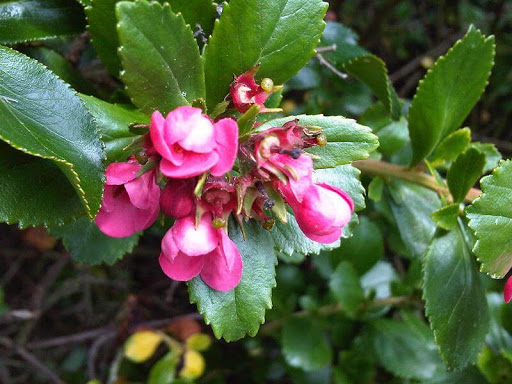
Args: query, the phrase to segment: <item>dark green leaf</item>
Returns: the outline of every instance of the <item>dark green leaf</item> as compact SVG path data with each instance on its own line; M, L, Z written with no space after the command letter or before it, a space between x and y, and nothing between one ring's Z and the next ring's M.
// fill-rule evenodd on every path
M119 161L125 161L132 151L129 150L123 150L135 140L138 136L130 132L129 125L135 123L150 123L147 116L128 106L112 104L90 96L81 95L81 98L87 108L94 118L100 130L102 140L105 144L105 150L107 154L107 163Z
M442 140L432 154L429 161L435 167L454 161L458 155L465 151L471 141L471 130L468 128L463 128L452 133Z
M300 115L271 120L259 127L258 130L265 130L272 127L279 127L291 120L298 119L300 124L306 126L315 126L322 127L324 133L327 137L327 145L323 147L318 146L307 150L320 158L315 160L314 168L330 168L366 158L378 147L378 140L368 127L357 124L354 120L341 117L329 117L321 115L308 116L304 115Z
M470 146L474 148L485 154L486 158L486 164L484 168L484 173L491 171L498 166L499 162L502 158L502 156L494 144L488 143L473 142Z
M365 294L360 282L358 273L349 261L343 261L338 266L331 277L329 283L330 289L337 301L342 305L343 309L350 313L356 311L365 300Z
M459 203L452 203L454 204L447 205L432 213L431 217L437 224L441 228L445 230L451 230L456 226L459 213Z
M412 165L416 165L431 153L442 139L455 130L461 125L483 92L488 80L494 59L494 37L485 38L480 32L471 26L465 37L456 43L445 56L440 58L420 83L409 110L409 129L413 152Z
M36 40L41 40L61 36L77 34L83 31L85 26L85 20L82 8L75 0L24 0L10 1L2 0L0 3L0 44L9 44L18 43Z
M38 62L8 48L0 47L0 138L15 148L33 156L52 160L66 176L74 187L88 213L92 217L99 211L103 187L103 165L104 153L97 129L91 116L84 107L79 98L64 82ZM48 218L33 216L32 223L44 223ZM5 217L8 222L18 221L17 217ZM12 204L20 203L18 199L13 199ZM58 189L52 189L55 194L61 193ZM33 224L26 220L27 225Z
M196 32L196 25L199 24L204 32L206 38L208 38L212 33L216 16L216 4L211 0L171 0L170 3L172 10L176 13L180 12L193 31Z
M474 367L470 367L459 372L442 373L438 374L433 378L429 380L421 381L420 384L488 384L488 383L479 371L479 370Z
M243 258L243 272L241 281L235 289L228 292L222 292L211 289L198 276L188 283L191 302L196 303L199 311L204 316L206 324L211 324L214 333L217 338L223 337L226 341L235 341L247 335L254 336L258 331L260 325L264 322L266 309L271 308L271 292L275 284L275 266L277 262L272 239L268 232L253 221L244 224L246 238L244 242L240 229L234 225L230 225L230 236L236 244Z
M156 2L151 3L141 0L134 3L123 1L116 6L116 10L119 21L118 30L121 47L119 52L124 70L121 77L126 86L126 90L135 104L144 112L151 114L155 109L165 114L179 106L189 104L196 99L205 98L205 91L203 67L198 48L191 30L186 24L182 16L174 14L168 4L162 5Z
M298 317L294 316L289 319L284 326L282 337L282 351L286 361L290 366L299 368L308 371L313 371L318 370L328 365L332 359L332 351L328 342L324 334L312 320L306 317Z
M261 62L258 78L271 78L277 84L283 83L298 72L314 54L314 50L321 36L324 25L323 19L328 5L320 0L312 0L305 2L301 0L233 0L224 5L221 17L205 50L205 71L207 90L207 105L211 109L227 95L234 75L239 75Z
M456 228L448 233L434 239L424 260L424 285L423 296L426 302L426 312L432 328L441 354L449 369L461 369L471 363L475 362L484 340L489 327L489 314L485 294L475 262L461 228Z
M126 238L113 238L106 235L101 232L94 221L91 221L87 218L81 218L75 222L59 227L55 227L51 229L51 234L62 239L66 248L70 253L74 261L87 264L94 265L105 263L111 265L118 261L127 253L131 252L138 242L139 237L138 233Z
M453 198L454 202L459 202L463 201L466 195L480 177L482 175L486 160L485 155L474 148L470 148L458 156L451 166L447 174L447 183Z
M475 233L478 240L473 250L482 264L481 270L488 273L495 278L503 278L512 266L512 225L512 161L508 160L502 162L499 167L494 170L492 174L481 179L482 195L466 208L467 216L470 220L469 225Z

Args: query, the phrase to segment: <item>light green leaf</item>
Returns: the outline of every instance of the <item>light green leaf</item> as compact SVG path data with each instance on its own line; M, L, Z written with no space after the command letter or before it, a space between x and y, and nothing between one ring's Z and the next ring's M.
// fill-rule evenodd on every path
M0 44L11 44L53 38L59 36L71 35L79 33L83 31L85 26L82 7L75 0L24 0L10 1L2 0L0 3Z
M328 365L332 359L332 350L325 336L319 327L310 318L294 316L288 319L284 326L282 337L282 351L286 361L290 366L299 368L305 371L313 371L318 370Z
M219 21L217 21L211 38L205 50L205 71L207 91L207 104L210 109L223 100L229 91L229 86L233 80L233 75L239 75L261 62L258 78L271 78L275 84L282 84L298 72L314 54L314 50L321 36L324 25L323 18L327 9L327 3L317 0L304 1L300 0L232 0L224 5L223 12Z
M456 226L459 213L459 203L454 203L443 207L432 213L431 217L437 224L441 228L445 230L451 230Z
M103 163L104 153L97 129L91 116L84 107L79 98L64 82L38 62L8 48L0 47L0 139L17 149L33 156L53 161L66 176L80 198L87 214L92 217L99 211L103 188L104 170ZM37 225L60 221L64 219L45 215L38 217L33 213L28 219L24 214L18 217L3 216L3 220L10 222L19 221L26 225ZM6 211L17 212L16 204L29 204L16 198L8 202L4 202L5 206L14 205ZM50 190L39 188L40 193L46 196ZM59 196L61 190L51 188L52 192ZM6 193L12 193L11 186L6 185ZM1 184L9 184L7 180ZM4 200L4 196L0 196L0 200Z
M473 257L461 228L456 228L448 233L434 239L424 260L423 268L424 274L424 283L423 296L426 302L426 312L435 335L435 339L442 357L449 369L461 369L476 361L477 356L480 351L489 327L489 313L484 289Z
M459 128L483 92L488 80L494 59L494 37L485 38L480 32L471 26L465 37L456 43L445 56L440 58L420 83L409 110L409 129L413 153L411 165L415 165L432 153L439 142L450 133Z
M492 174L481 179L482 195L466 208L466 212L469 219L469 225L476 234L477 241L473 250L478 259L482 263L481 270L488 273L495 278L503 278L512 266L512 225L512 160L502 161L499 167L494 170Z
M361 283L366 295L375 294L375 299L384 299L391 296L391 283L397 280L397 274L389 262L383 261L379 261L367 272L361 277Z
M462 202L468 192L478 180L482 174L485 165L486 159L485 155L474 148L470 148L458 156L449 169L447 175L447 183L455 203L456 202Z
M252 220L244 225L246 238L244 242L240 229L234 225L230 225L230 236L236 244L243 258L243 272L241 281L235 289L228 292L222 292L211 289L198 277L188 282L190 299L192 303L196 303L199 311L204 316L206 324L211 324L214 333L217 338L223 338L227 341L233 341L243 338L246 334L253 336L258 332L259 326L265 321L265 311L272 307L271 294L272 289L275 285L275 266L277 262L272 239L269 233Z
M123 238L113 238L106 235L101 232L95 222L91 221L87 218L81 218L75 222L59 227L51 228L51 234L62 239L65 247L70 253L74 261L91 265L95 265L103 263L111 265L118 261L127 253L131 252L138 242L139 238L139 234L135 234L129 237Z
M323 131L327 138L327 145L323 147L315 146L307 151L319 157L314 163L315 169L324 168L330 168L349 163L356 160L361 160L367 158L371 152L375 150L378 146L378 140L376 136L372 134L370 128L356 123L354 120L341 117L329 117L321 115L314 115L310 116L302 115L271 120L257 128L262 131L274 127L279 127L291 120L298 119L300 125L307 126L315 126L322 127Z
M175 15L168 4L162 5L156 2L150 3L144 0L134 2L123 1L118 3L116 7L117 16L119 21L118 30L121 47L119 53L121 58L123 70L121 77L132 100L144 113L151 114L156 109L165 114L179 106L189 104L196 99L205 98L205 91L203 67L199 53L199 49L194 39L193 34L181 15Z
M499 162L503 157L494 144L488 143L473 142L470 146L474 148L485 154L486 158L486 163L484 169L484 173L491 171L498 166Z
M176 367L179 361L179 355L173 351L171 351L158 360L153 366L150 371L148 379L148 384L171 384L175 383Z
M361 285L358 273L350 262L342 261L338 266L330 278L329 287L337 301L342 305L343 309L350 313L351 313L357 310L365 300L365 293Z
M446 163L450 163L456 159L458 155L465 151L471 142L471 130L468 128L463 128L452 133L442 140L432 154L429 160L432 166L436 167Z

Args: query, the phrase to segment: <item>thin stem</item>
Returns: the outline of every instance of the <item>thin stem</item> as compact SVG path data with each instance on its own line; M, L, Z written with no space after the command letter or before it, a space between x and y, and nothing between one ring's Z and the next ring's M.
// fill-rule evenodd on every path
M319 62L321 65L325 67L336 75L342 79L345 79L349 76L346 74L341 72L329 61L320 53L316 53L315 57Z

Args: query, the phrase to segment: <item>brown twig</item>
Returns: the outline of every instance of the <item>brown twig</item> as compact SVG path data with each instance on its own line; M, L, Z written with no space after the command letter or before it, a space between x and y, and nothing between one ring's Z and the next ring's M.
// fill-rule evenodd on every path
M315 57L319 62L321 65L325 67L337 76L341 78L341 79L345 79L349 76L346 74L341 72L329 61L320 53L316 53Z

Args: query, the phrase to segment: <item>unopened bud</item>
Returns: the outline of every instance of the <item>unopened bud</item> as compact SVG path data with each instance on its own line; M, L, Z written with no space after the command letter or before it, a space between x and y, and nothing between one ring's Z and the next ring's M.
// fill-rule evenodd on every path
M214 220L213 218L212 224L213 228L218 229L222 228L226 226L226 221L224 219L220 218L215 218Z
M275 220L271 218L270 218L265 221L264 221L262 225L264 229L268 230L270 231L273 227L275 223Z
M273 81L269 78L263 78L260 85L264 91L269 93L273 91L274 85Z
M320 146L325 146L327 143L327 139L325 135L323 134L321 134L316 137L317 143Z

